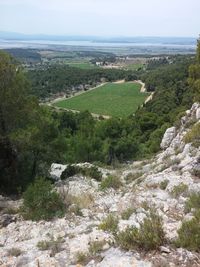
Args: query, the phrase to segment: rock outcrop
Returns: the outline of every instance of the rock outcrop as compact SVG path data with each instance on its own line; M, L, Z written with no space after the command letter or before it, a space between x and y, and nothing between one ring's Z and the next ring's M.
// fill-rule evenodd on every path
M165 133L162 140L161 145L161 149L165 149L169 147L173 139L176 135L176 127L170 127L172 128L168 128Z
M66 201L73 200L65 217L61 219L56 219L49 222L43 221L37 222L25 221L18 215L10 215L4 201L9 201L4 198L0 198L0 226L0 266L48 267L53 266L73 267L77 266L98 267L145 267L174 266L193 267L200 266L200 254L168 245L177 238L177 232L183 221L192 218L192 213L185 213L185 204L191 192L200 192L200 178L194 175L195 171L200 174L200 151L191 144L185 144L184 139L185 134L190 130L190 126L200 120L200 105L195 103L182 119L179 128L171 127L165 132L161 145L162 151L149 161L134 162L120 169L110 170L99 168L105 178L110 173L120 177L122 185L117 191L111 188L104 191L99 190L99 182L93 179L79 175L72 177L66 181L60 181L61 174L65 169L67 165L53 164L50 173L56 181L55 186ZM122 231L131 226L139 228L151 207L157 210L162 219L167 242L156 251L143 253L139 251L123 251L115 242L115 237L112 232L102 230L99 226L103 220L111 213L118 218L118 230ZM41 241L52 242L50 246L44 250L39 245ZM17 208L21 202L11 200L10 205ZM92 252L91 247L95 244L99 244L98 251ZM60 240L59 246L53 247L53 240ZM123 212L129 210L130 215L125 218ZM92 166L86 163L80 166ZM176 189L181 187L181 191Z

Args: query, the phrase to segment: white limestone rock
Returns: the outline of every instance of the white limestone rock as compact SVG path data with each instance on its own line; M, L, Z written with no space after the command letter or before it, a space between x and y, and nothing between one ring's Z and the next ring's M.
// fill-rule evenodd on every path
M61 175L63 171L67 168L67 165L57 164L58 163L53 163L51 166L50 170L50 174L52 178L56 180L60 180Z
M136 259L136 258L133 253L125 252L123 252L117 248L112 248L102 254L104 257L104 259L99 263L98 263L95 265L88 264L87 267L152 267L152 264L149 262Z
M200 106L198 109L197 107L196 114L196 119L199 120L200 120Z
M171 143L173 139L176 135L176 127L170 127L172 128L168 128L165 133L162 140L161 145L160 144L161 149L166 149Z

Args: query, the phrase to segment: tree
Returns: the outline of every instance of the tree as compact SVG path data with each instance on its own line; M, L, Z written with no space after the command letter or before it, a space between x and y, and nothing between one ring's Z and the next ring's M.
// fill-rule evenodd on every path
M21 164L20 162L21 156L18 152L18 149L13 139L17 132L22 130L26 130L28 126L32 124L35 117L35 112L38 108L38 104L35 98L30 97L28 93L28 83L22 71L16 61L10 56L4 52L0 52L0 191L7 192L16 192L21 185L23 175L20 171L19 167Z
M189 84L194 92L194 100L196 101L200 101L200 39L198 39L197 42L196 60L196 63L190 66L189 71L189 78L188 80Z

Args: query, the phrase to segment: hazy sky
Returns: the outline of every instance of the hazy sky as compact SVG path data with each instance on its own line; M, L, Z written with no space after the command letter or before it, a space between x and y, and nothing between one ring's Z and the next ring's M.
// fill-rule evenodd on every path
M66 34L71 35L85 35L108 36L192 36L197 37L200 32L200 0L0 0L0 31L8 31L26 33Z

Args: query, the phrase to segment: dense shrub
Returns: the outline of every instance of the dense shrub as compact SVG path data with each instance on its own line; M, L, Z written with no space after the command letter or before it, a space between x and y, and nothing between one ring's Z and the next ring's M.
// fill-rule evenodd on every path
M143 222L143 223L140 224L140 228L139 229L135 227L130 227L123 231L118 234L116 239L118 244L124 249L128 250L137 249L142 249L147 251L150 250L156 249L164 243L165 237L162 225L162 220L160 216L153 211L150 211L150 213L149 217L145 218Z
M178 238L176 242L176 245L179 247L183 247L189 249L189 250L200 251L200 215L199 213L191 220L183 222L181 227L178 231Z
M117 218L113 215L111 214L109 215L103 220L99 226L99 230L100 229L104 231L108 231L111 232L115 234L117 232L118 226L118 218Z
M81 174L88 177L95 179L98 181L100 181L102 177L102 175L101 173L96 166L86 167L79 166L75 165L68 165L66 169L63 172L61 176L61 180L67 179L68 178L77 174Z
M90 167L81 167L80 170L81 174L85 175L86 176L90 177L98 181L100 181L102 177L102 173L100 172L96 166L92 166Z
M200 145L200 123L194 125L193 126L190 131L186 134L184 139L186 143L192 143L195 147L199 147Z
M72 165L69 164L66 168L62 173L61 176L61 180L63 180L73 176L79 173L80 172L80 168L78 166Z
M23 205L21 209L22 214L25 219L29 219L38 221L43 219L45 220L49 220L56 216L62 216L64 213L65 208L63 203L59 195L56 191L54 191L53 187L50 182L46 180L43 178L37 178L34 183L30 185L24 193L23 196Z
M186 212L190 212L192 209L199 210L200 210L200 193L195 193L191 194L185 205L185 208Z

